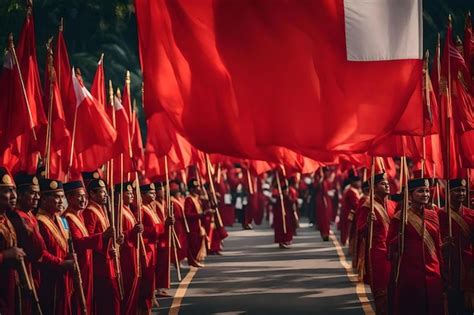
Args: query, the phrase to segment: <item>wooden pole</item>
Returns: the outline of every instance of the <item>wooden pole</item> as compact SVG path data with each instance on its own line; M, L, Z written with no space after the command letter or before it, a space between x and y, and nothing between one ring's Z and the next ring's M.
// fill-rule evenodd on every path
M278 169L277 171L276 169L275 173L277 185L277 187L279 195L281 209L282 217L283 233L285 234L287 233L286 214L285 206L284 202L282 189L280 181Z

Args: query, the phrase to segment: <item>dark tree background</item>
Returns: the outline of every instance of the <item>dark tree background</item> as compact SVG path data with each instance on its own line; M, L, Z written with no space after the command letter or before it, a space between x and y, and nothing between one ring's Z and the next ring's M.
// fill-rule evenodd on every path
M104 62L106 78L112 80L115 87L123 87L125 72L130 69L131 75L133 97L140 103L141 99L140 92L141 74L138 56L137 29L133 1L127 0L35 0L33 13L35 20L38 61L41 71L44 67L45 61L45 44L48 38L56 35L61 17L64 17L64 33L69 52L71 65L80 67L85 81L88 86L91 82L101 53L105 53ZM462 37L464 26L465 16L468 11L474 12L474 0L424 0L424 48L430 50L432 57L438 31L444 37L446 23L448 14L452 14L454 32ZM5 48L8 33L12 31L17 39L25 16L25 0L0 0L0 41Z

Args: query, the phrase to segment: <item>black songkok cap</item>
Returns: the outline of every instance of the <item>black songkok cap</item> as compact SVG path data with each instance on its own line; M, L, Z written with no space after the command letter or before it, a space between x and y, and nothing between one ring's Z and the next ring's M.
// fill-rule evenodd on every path
M462 178L456 178L458 179L453 179L449 181L449 186L450 190L452 190L461 187L467 188L467 183L466 179Z
M100 188L106 188L106 184L104 180L100 179L92 179L94 180L90 180L86 185L87 191Z
M133 183L131 182L125 182L122 184L116 184L114 187L115 192L117 193L121 193L121 189L123 186L123 191L128 191L133 192Z
M154 183L150 183L150 184L141 185L140 188L141 192L148 192L152 190L155 190L155 185Z
M55 192L63 190L63 185L61 181L53 180L54 179L49 179L43 178L45 179L41 179L39 183L40 185L40 192L43 193L48 193Z
M22 172L21 173L17 173L14 177L14 180L17 186L17 187L28 186L38 186L39 188L39 180L37 176L36 175L32 175Z
M415 178L417 179L412 179L408 181L408 190L411 191L418 188L423 187L425 187L430 188L431 184L431 183L430 179L426 178Z
M189 180L188 183L188 189L199 187L199 183L197 179L193 178Z
M63 184L63 188L65 192L66 193L68 193L77 190L81 188L85 189L84 185L82 181L72 181Z
M9 170L5 167L1 166L0 169L0 187L16 187L12 176Z

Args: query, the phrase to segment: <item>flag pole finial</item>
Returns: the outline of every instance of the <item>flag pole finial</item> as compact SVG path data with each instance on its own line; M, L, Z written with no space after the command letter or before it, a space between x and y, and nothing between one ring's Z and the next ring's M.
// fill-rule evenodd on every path
M98 64L102 64L103 63L104 53L101 53L101 54Z
M114 100L113 87L112 82L113 81L109 80L109 99L111 106L114 106Z
M33 1L31 0L27 0L26 6L27 12L27 17L30 17L32 14L33 5Z
M120 88L117 88L116 93L117 97L121 99L121 93Z
M8 36L8 41L7 45L8 49L10 49L14 48L14 41L13 34L11 31Z
M64 19L62 16L60 19L59 32L63 32L64 30Z
M452 25L452 16L450 13L448 16L448 26L451 27Z
M131 82L130 72L128 69L126 72L126 82L129 83Z

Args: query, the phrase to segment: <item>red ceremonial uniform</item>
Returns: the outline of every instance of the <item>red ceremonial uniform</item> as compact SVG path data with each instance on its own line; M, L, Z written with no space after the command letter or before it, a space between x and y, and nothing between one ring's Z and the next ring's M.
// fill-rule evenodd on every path
M394 301L393 306L394 314L444 314L443 288L440 269L440 233L438 217L435 211L427 209L423 209L424 219L410 209L408 211L408 222L405 227L404 240L404 251L401 259L400 270L397 286L393 297ZM398 241L399 229L401 222L401 213L399 210L394 216L391 221L387 238L387 245L390 251L398 252ZM391 265L392 274L397 266L397 262L394 260Z
M94 309L96 314L120 314L120 300L118 287L114 268L113 257L108 253L111 245L109 240L100 250L93 250L93 291ZM87 231L91 235L104 232L110 225L105 211L101 206L92 200L89 200L89 204L82 214Z
M283 197L285 208L285 222L283 220L283 216L281 204L280 200L280 196L277 196L277 201L275 205L273 210L274 218L273 222L274 234L274 243L287 243L291 242L296 231L297 224L296 215L297 217L296 209L297 195L296 190L291 190L291 188L287 194L283 193ZM284 222L286 227L286 234L284 228Z
M225 226L233 226L235 219L235 209L232 203L232 198L230 189L230 185L223 179L217 184L217 188L220 195L219 198L219 208L222 220Z
M383 204L374 199L374 213L376 218L373 222L372 247L370 251L370 263L366 259L365 264L370 268L366 268L367 272L367 279L371 285L371 289L375 299L377 310L385 310L385 312L379 311L378 313L384 314L387 310L387 290L389 285L391 265L387 253L387 236L391 218L394 216L397 204L395 202L388 200ZM365 245L368 246L368 227L367 223L371 209L370 202L368 199L359 209L360 212L357 224L357 230L367 242Z
M163 233L159 236L157 244L157 248L156 277L156 288L170 288L170 245L169 243L171 232L170 226L165 225ZM154 203L156 212L161 222L165 222L167 215L165 212L165 207L163 203L157 200L156 199Z
M73 284L71 272L58 272L58 268L50 266L46 264L41 264L39 269L41 278L39 292L39 298L42 308L44 314L52 314L63 315L72 313L71 303L73 292ZM68 254L68 246L67 242L68 234L63 225L61 219L58 215L52 215L41 209L39 209L37 216L39 226L39 230L44 240L47 250L53 255L60 259L66 259Z
M349 219L351 215L353 219L353 216L358 205L360 197L360 194L358 189L354 187L350 186L343 194L340 220L341 232L340 236L342 245L345 245L349 236L351 239L355 231L355 226L350 223L354 220Z
M138 272L138 261L140 253L137 252L138 233L134 232L133 229L137 222L129 207L124 205L122 208L122 226L124 238L124 242L120 248L120 259L123 277L124 297L122 302L121 313L125 315L135 315L137 311L138 295L140 280Z
M331 188L331 183L328 179L324 179L320 184L315 184L317 185L316 192L316 200L315 207L317 224L319 228L320 233L323 238L328 238L329 236L331 216L333 215L332 204L332 200L328 193Z
M355 227L356 232L355 234L354 247L352 251L352 267L357 270L360 280L364 276L365 270L365 250L362 249L363 248L365 249L365 236L362 232L364 230L359 230L358 226L364 222L361 218L361 212L362 214L361 208L369 196L363 195L360 199L356 208L353 220L353 224Z
M203 260L206 256L206 231L203 226L201 220L201 215L203 212L202 205L199 196L189 195L185 200L185 213L187 220L190 232L188 235L188 263L192 265Z
M446 248L443 252L444 256L444 261L448 262L448 254L450 250L451 269L449 272L447 262L443 265L444 273L450 276L450 287L454 290L449 297L449 303L450 313L459 314L463 313L463 305L474 306L474 255L473 251L474 233L474 210L461 206L460 211L451 210L452 226L452 234L454 245L451 249ZM442 240L449 236L448 217L446 210L442 209L438 213L440 225L441 236Z
M16 309L17 298L16 293L16 280L17 276L16 271L10 263L4 260L3 251L11 248L17 246L17 240L15 231L11 223L6 216L2 214L0 217L0 290L0 314L7 315L16 315Z
M84 293L86 300L88 314L92 314L93 310L93 263L92 250L100 251L103 245L102 233L98 233L90 235L84 223L84 220L81 213L77 213L70 209L67 209L64 215L68 223L72 238L81 274ZM74 298L72 301L72 310L73 314L81 314L81 306L78 299Z
M142 205L142 222L144 226L144 230L143 234L145 243L146 258L142 265L142 277L140 285L140 294L139 301L145 301L147 309L151 309L153 296L155 288L156 278L155 274L157 258L157 244L160 234L164 234L164 225L151 205Z
M184 202L174 197L171 197L171 201L173 205L174 214L175 220L174 228L180 244L181 248L177 248L178 260L180 261L187 257L187 229L189 229L186 216L184 210Z

